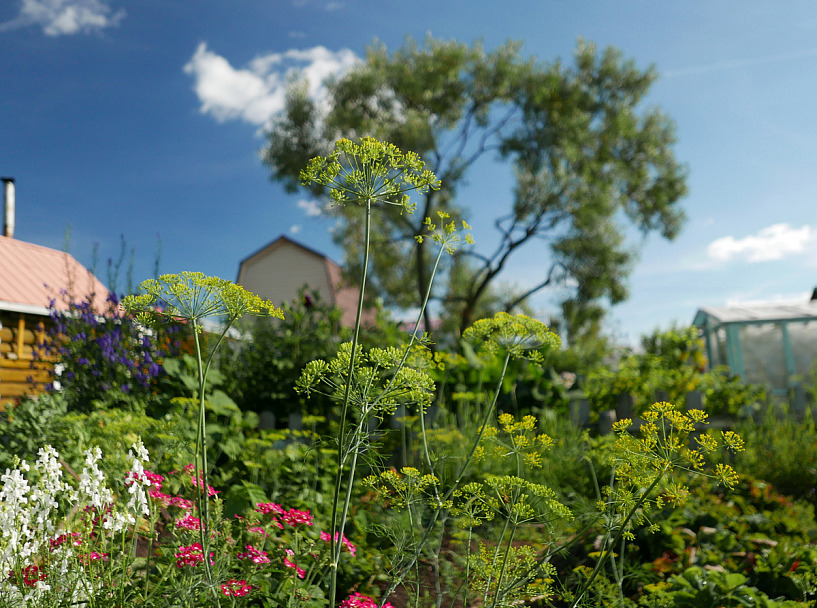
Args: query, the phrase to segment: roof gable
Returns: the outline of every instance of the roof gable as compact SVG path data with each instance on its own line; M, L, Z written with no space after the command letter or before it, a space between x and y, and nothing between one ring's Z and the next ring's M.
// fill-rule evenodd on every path
M261 257L270 253L276 249L287 244L292 245L310 254L334 264L327 256L285 235L282 235L262 247L243 259L239 263L239 273L242 266L247 263L251 263L256 258Z

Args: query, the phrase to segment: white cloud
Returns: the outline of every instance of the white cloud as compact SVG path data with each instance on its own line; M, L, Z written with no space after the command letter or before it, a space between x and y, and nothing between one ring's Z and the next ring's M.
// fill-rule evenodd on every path
M769 226L761 230L757 234L747 236L741 239L736 239L732 236L722 237L710 243L707 249L707 254L710 259L718 262L722 262L739 259L752 263L757 262L780 260L788 256L804 252L809 245L817 242L817 231L807 225L796 229L784 223Z
M289 230L292 234L296 234L300 232L302 228L302 226L298 224L296 224L291 226Z
M310 200L302 199L297 202L297 207L305 211L306 215L310 217L316 217L322 215L322 211L319 203L314 200Z
M115 26L125 17L124 9L113 13L108 0L22 0L19 13L17 17L0 25L0 31L5 31L33 25L41 26L44 33L49 36L70 35L89 32Z
M349 48L334 53L322 46L302 50L292 49L282 53L273 53L257 57L244 68L236 69L223 57L209 50L206 43L200 43L190 61L184 67L185 72L192 75L195 80L194 89L201 103L201 112L212 115L217 121L241 120L260 127L267 125L272 117L284 108L286 86L289 79L296 74L308 81L308 93L319 102L326 94L322 83L328 76L346 71L359 60Z

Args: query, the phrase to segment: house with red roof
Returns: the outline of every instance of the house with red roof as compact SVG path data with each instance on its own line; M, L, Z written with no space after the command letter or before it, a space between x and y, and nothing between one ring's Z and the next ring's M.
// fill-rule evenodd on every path
M351 328L355 322L359 291L357 287L344 285L341 267L325 255L284 235L282 235L240 261L237 284L277 305L294 300L302 287L306 286L311 290L317 291L323 301L342 310L341 325ZM364 308L363 323L370 324L374 322L376 311Z
M14 239L14 180L9 178L1 178L4 185L4 212L3 231L0 237L0 409L23 395L35 393L49 380L48 363L36 358L38 346L44 342L46 325L50 320L50 306L52 302L57 310L67 310L70 300L78 301L93 296L94 301L99 302L100 312L109 294L107 288L88 270L72 256L66 252Z

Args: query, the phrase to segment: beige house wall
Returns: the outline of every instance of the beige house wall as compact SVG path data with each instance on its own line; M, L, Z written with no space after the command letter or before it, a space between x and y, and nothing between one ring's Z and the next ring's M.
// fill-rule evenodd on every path
M275 242L242 263L237 282L246 289L278 305L293 299L301 287L308 285L310 289L318 291L323 301L332 304L335 300L329 281L325 259L286 240Z

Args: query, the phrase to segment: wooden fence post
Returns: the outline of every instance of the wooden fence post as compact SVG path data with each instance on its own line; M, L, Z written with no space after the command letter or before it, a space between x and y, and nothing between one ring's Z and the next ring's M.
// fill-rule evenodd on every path
M616 402L616 406L615 411L617 420L628 418L632 419L635 402L635 397L631 394L627 393L623 393L618 395Z
M613 425L616 421L616 411L611 409L599 413L598 430L599 435L606 435L612 432Z
M590 407L589 402L586 398L581 398L577 399L572 399L569 406L570 418L572 423L576 426L582 428L586 426L589 420Z
M704 410L703 399L703 394L698 390L688 392L685 398L685 410L691 410L693 409Z

